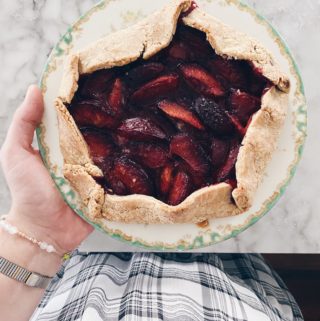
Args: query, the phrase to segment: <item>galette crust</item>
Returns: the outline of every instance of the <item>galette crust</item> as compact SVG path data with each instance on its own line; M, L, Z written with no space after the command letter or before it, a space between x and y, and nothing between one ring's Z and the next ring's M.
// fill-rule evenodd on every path
M191 0L175 0L161 10L152 14L135 25L123 30L111 34L97 41L86 48L79 52L79 74L91 73L97 70L102 69L111 68L117 66L122 66L134 61L141 57L147 59L164 48L169 45L175 32L177 21L181 12L187 10L191 4Z
M62 101L64 103L70 103L74 95L78 88L79 71L78 70L79 60L79 56L77 55L72 54L67 57L65 62L64 65L63 76L61 84L59 90L59 97Z
M96 183L94 179L87 171L82 165L76 165L64 164L64 175L77 192L81 198L82 202L86 209L86 216L92 219L97 218L101 216L101 209L104 202L104 191L102 187Z
M238 207L243 210L247 210L252 204L254 195L263 177L267 164L268 164L277 145L277 141L286 116L288 103L288 94L280 91L273 87L262 97L262 105L260 110L254 115L244 138L237 158L236 167L237 188L231 193Z
M64 103L70 103L76 90L79 74L88 73L101 69L125 65L140 58L147 59L167 46L171 41L176 29L176 25L181 12L186 11L191 4L190 0L175 0L161 10L149 16L130 28L119 31L99 40L81 51L73 55L67 60L60 91L55 103L59 122L61 150L64 158L64 175L74 189L79 195L86 209L86 215L91 219L103 217L111 221L131 223L196 223L212 218L236 215L248 209L252 204L254 195L262 179L266 167L276 147L277 140L286 115L288 102L289 80L281 71L271 55L255 40L208 15L197 8L181 20L187 25L205 32L208 40L218 54L230 59L243 59L251 61L254 66L275 85L262 98L262 107L254 116L242 143L236 165L237 188L233 190L229 184L222 183L200 189L193 193L178 206L170 206L150 196L142 195L117 196L106 193L93 177L102 177L102 172L91 160L88 148L82 135Z
M281 71L278 65L270 53L260 44L256 40L241 32L225 24L213 17L198 9L194 9L190 14L183 18L183 21L186 25L202 31L206 33L207 39L216 52L218 54L225 57L251 61L256 68L267 78L277 86L281 91L288 92L290 87L290 84L288 78Z
M235 215L240 213L240 209L234 204L231 198L231 186L225 183L219 184L203 188L194 192L181 203L176 206L170 206L152 197L141 195L131 195L123 197L121 196L106 194L104 204L102 210L102 215L107 219L111 221L119 221L127 223L131 223L135 222L142 223L164 224L173 223L196 223L204 221L213 217L221 217Z
M64 158L65 164L75 165L79 165L83 166L88 173L94 177L102 177L103 175L101 170L96 166L94 164L90 157L89 150L87 145L81 133L75 123L72 117L60 98L56 98L55 105L57 113L59 132L59 138L61 151Z

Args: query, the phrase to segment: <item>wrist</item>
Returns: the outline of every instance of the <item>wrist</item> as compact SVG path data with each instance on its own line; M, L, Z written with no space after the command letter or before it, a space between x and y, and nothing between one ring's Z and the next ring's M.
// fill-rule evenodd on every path
M71 251L74 249L67 249L60 245L59 239L62 240L60 235L60 239L56 232L54 228L49 225L44 224L44 222L37 220L37 217L31 218L25 214L21 211L12 209L6 217L6 221L10 224L14 226L20 231L38 241L44 242L53 246L57 252L61 257L66 253Z
M61 265L61 258L57 254L49 253L45 252L35 245L31 243L27 240L23 239L18 236L10 234L0 228L0 255L10 261L21 266L30 271L38 273L47 276L51 277L55 275L58 271Z

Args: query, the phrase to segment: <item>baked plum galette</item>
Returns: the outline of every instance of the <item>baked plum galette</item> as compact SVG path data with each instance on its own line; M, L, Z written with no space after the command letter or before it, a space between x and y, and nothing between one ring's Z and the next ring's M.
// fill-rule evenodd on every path
M255 193L274 150L287 111L289 84L288 78L282 73L271 55L256 41L201 11L194 3L188 0L177 0L132 27L112 34L99 40L81 51L69 56L66 62L59 95L55 103L58 114L61 148L64 159L64 175L81 198L86 215L92 220L103 217L111 221L145 223L170 223L199 222L212 218L239 214L250 208Z

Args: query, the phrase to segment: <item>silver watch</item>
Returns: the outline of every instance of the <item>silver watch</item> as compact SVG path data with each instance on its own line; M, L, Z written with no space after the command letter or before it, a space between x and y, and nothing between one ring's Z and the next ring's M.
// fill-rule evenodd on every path
M31 272L24 268L0 256L0 273L4 274L10 278L22 283L26 284L27 286L40 288L45 289L48 285L52 279L52 277L45 276L34 272Z

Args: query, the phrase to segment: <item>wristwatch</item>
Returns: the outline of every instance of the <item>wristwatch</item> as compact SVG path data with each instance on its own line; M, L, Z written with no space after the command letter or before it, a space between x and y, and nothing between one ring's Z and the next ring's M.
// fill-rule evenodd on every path
M45 289L48 285L52 279L52 277L45 276L38 273L28 271L28 270L2 257L0 257L0 272L8 277L24 284L31 287L35 287Z

